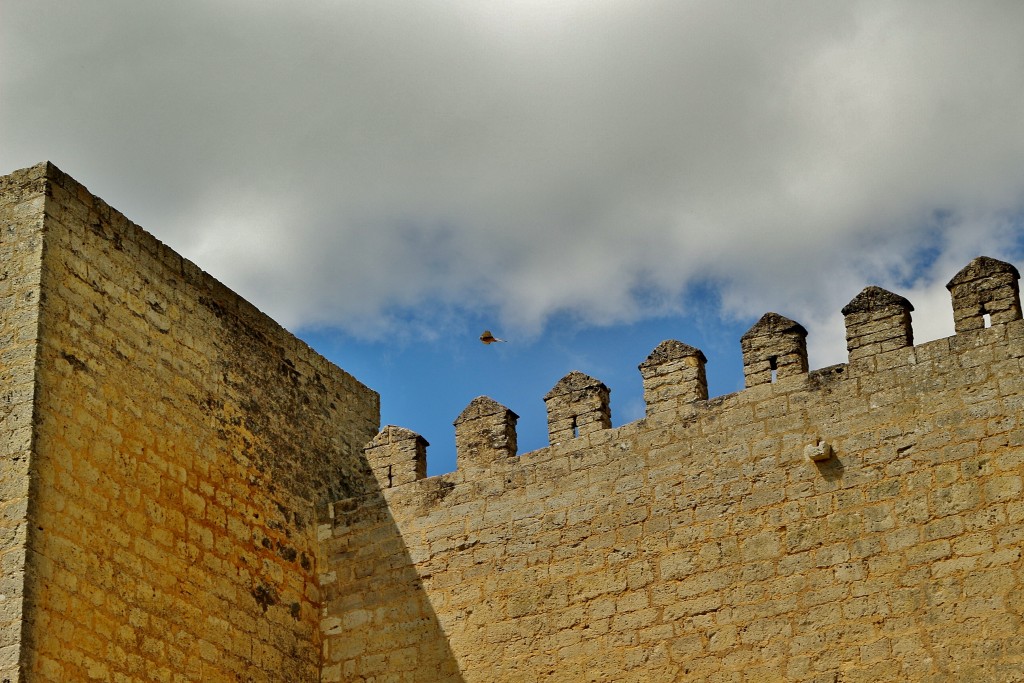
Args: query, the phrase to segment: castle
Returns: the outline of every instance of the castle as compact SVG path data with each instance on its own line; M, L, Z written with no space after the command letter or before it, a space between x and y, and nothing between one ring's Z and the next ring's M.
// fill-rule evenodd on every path
M746 389L709 400L701 351L676 340L661 343L640 366L648 415L618 428L611 428L606 385L571 371L546 394L550 447L517 455L515 413L485 396L474 399L456 419L457 471L427 478L425 439L399 426L380 427L378 396L47 162L0 178L3 470L0 479L0 681L62 682L613 681L1024 681L1024 332L1015 267L979 256L949 281L956 335L914 346L908 300L869 286L845 307L849 363L808 371L804 328L769 312L741 338Z

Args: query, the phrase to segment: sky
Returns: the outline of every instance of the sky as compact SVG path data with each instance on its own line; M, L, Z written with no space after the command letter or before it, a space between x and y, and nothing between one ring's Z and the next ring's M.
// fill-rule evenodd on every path
M564 374L579 369L610 386L615 427L644 416L639 365L662 339L677 339L704 350L712 397L743 388L739 338L764 312L775 311L805 325L812 369L846 360L842 307L867 285L880 285L910 299L917 343L953 334L947 280L981 254L1024 265L1024 2L1010 1L734 2L718 0L291 0L113 1L4 0L0 6L0 174L48 160L246 298L381 395L382 422L411 428L427 438L430 475L455 469L453 420L475 396L488 395L519 414L519 451L547 445L543 396ZM484 346L476 339L485 327L509 342Z

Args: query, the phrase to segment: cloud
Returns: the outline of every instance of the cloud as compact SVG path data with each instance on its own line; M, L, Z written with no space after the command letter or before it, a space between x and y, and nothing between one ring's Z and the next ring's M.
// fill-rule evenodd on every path
M11 169L49 158L289 326L330 325L367 337L410 326L426 331L461 312L491 313L518 336L537 333L553 315L569 314L599 325L692 307L686 292L703 282L716 284L725 316L746 317L777 309L811 329L812 365L841 360L842 330L838 309L868 283L891 288L913 300L919 339L951 332L941 285L974 255L1020 258L1024 188L1024 52L1019 34L1024 15L1021 3L893 2L824 3L403 1L258 3L210 0L153 5L114 1L6 3L0 22L0 164Z

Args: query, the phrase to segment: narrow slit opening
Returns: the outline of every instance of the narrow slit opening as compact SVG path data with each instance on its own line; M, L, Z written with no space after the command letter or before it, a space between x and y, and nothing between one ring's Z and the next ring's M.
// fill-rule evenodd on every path
M393 485L393 480L392 465L388 465L388 470L387 474L388 480L388 488L391 488Z
M777 363L777 357L773 356L769 358L769 364L771 372L771 383L775 383L777 380L777 370L778 372Z
M572 426L573 438L579 438L579 428L577 422L577 418L575 415L572 419Z
M990 328L992 323L991 320L991 314L987 313L983 313L984 328Z

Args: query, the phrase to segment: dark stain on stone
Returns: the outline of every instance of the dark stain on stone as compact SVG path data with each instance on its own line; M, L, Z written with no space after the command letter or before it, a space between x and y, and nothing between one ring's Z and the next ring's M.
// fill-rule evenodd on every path
M62 352L61 355L64 360L69 363L74 370L88 373L89 369L86 363L72 354L66 352Z
M276 591L271 587L262 584L255 587L251 593L253 597L265 613L269 607L278 604L279 597Z

